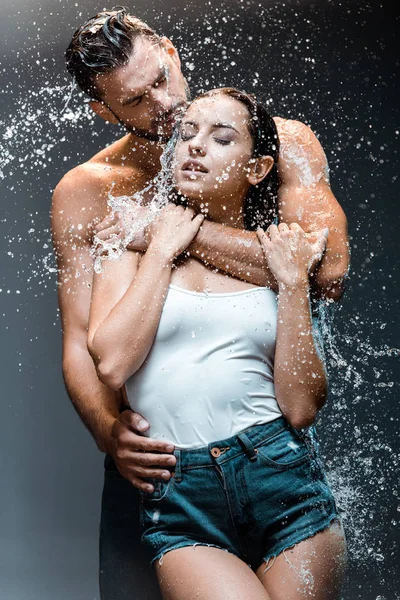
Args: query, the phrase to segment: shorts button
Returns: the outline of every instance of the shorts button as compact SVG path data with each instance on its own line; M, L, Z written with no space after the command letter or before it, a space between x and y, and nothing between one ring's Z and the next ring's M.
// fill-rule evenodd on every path
M221 450L219 448L215 447L214 446L211 450L211 452L212 456L216 458L220 456L221 454Z

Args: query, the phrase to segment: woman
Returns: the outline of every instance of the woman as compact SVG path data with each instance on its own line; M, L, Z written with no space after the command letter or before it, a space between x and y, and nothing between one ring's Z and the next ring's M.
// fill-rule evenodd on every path
M144 257L127 251L120 261L106 263L103 275L95 275L87 343L101 380L113 389L124 387L130 405L151 423L150 437L166 439L175 445L176 467L150 494L142 493L141 516L144 542L150 549L163 595L167 599L218 598L262 600L299 599L307 595L323 600L338 598L344 565L345 543L335 502L322 468L312 424L326 397L326 375L313 339L309 300L309 274L318 259L298 224L270 226L267 233L258 228L259 239L278 287L278 296L271 289L257 287L210 270L190 256L181 256L200 228L204 212L215 221L238 227L268 226L276 212L278 140L275 124L262 107L249 96L229 87L202 95L191 104L183 119L175 153L174 177L177 190L189 207L169 205L148 229L149 245ZM324 250L325 232L317 234L320 254Z

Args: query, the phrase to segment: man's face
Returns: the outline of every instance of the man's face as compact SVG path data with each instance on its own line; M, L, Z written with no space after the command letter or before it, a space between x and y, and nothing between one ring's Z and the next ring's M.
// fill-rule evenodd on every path
M177 114L180 109L184 108L188 100L188 88L180 69L180 63L178 55L171 42L163 38L161 46L142 35L134 42L133 53L128 63L106 74L98 75L95 81L105 105L122 124L131 132L140 137L156 141L167 141L171 136Z

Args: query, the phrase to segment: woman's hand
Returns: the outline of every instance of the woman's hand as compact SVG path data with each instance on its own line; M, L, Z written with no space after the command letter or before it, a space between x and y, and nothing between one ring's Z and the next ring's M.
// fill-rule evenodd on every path
M159 212L160 213L149 225L146 229L146 237L148 241L148 251L154 251L161 252L168 260L172 261L184 251L189 245L196 235L204 219L204 215L194 216L194 210L173 204L169 204Z
M290 287L307 284L309 275L315 268L321 259L326 246L328 230L326 229L307 235L297 223L293 223L289 226L283 223L277 226L272 224L265 233L262 229L257 229L257 235L268 262L268 266L278 283Z
M94 227L95 240L99 246L121 239L121 244L128 249L143 252L147 251L148 242L145 236L145 227L149 220L149 211L148 207L132 203L126 205L123 211L113 211Z

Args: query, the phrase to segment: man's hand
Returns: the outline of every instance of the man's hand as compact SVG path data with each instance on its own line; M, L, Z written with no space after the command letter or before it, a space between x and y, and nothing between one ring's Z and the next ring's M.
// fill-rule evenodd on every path
M130 481L133 486L140 490L150 493L154 492L154 486L146 480L150 478L168 481L172 473L167 469L176 465L176 458L172 453L175 448L172 444L147 438L142 435L150 426L140 414L127 409L121 413L114 423L111 434L111 438L108 445L108 452L112 456L121 475Z

